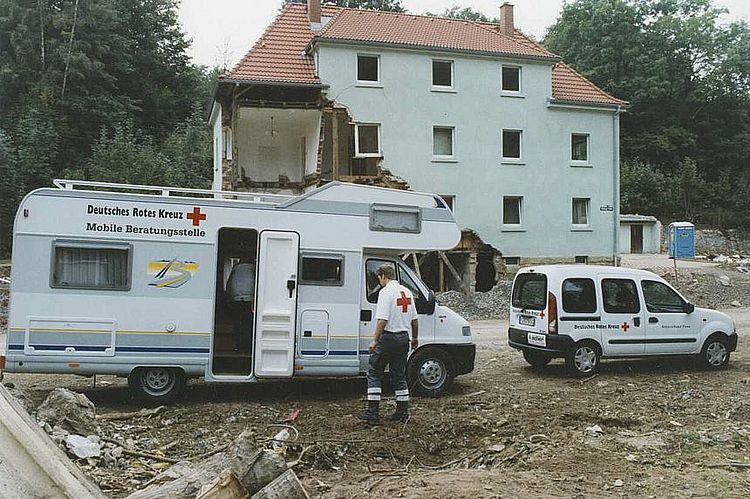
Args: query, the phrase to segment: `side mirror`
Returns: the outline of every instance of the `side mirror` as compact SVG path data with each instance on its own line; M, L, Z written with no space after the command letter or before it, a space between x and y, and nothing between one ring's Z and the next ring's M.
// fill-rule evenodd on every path
M684 305L684 309L685 313L689 314L694 312L695 308L694 304L688 302Z
M436 301L434 292L430 289L426 300L420 294L420 297L416 298L415 303L416 309L418 314L424 314L429 315L433 314L436 306Z

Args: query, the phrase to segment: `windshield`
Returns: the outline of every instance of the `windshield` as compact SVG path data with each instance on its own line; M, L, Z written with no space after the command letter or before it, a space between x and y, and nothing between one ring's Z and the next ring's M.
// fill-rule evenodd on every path
M513 287L512 296L512 303L513 307L524 309L542 310L546 307L547 284L547 279L546 275L537 273L524 273L517 276Z

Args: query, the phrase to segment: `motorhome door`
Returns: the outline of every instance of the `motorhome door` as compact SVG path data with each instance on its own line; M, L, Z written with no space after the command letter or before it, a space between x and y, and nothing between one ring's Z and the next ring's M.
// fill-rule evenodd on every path
M299 246L299 235L293 232L263 231L260 235L258 266L258 278L256 302L255 367L255 377L291 377L293 373L296 311L297 305L297 277Z

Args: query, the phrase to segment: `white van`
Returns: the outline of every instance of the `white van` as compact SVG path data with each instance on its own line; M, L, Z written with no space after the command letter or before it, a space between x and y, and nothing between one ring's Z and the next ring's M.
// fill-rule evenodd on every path
M460 240L460 230L444 201L436 195L333 182L300 196L241 193L56 180L57 188L39 189L28 194L21 203L15 219L6 357L0 355L0 368L13 372L128 376L130 386L151 403L172 398L184 385L186 378L201 377L210 382L247 383L270 379L357 376L367 371L379 287L374 272L383 263L394 265L399 282L413 291L419 320L419 348L411 354L408 366L409 382L414 391L434 395L445 391L455 376L473 371L475 351L468 322L448 308L435 303L434 295L400 258L406 252L452 249Z
M671 355L698 355L709 369L724 368L737 345L737 336L734 321L724 313L695 307L663 279L648 271L616 267L576 265L551 265L519 269L513 284L510 308L509 345L521 351L529 364L540 369L556 357L564 357L569 373L579 376L591 375L597 371L602 357L631 357Z

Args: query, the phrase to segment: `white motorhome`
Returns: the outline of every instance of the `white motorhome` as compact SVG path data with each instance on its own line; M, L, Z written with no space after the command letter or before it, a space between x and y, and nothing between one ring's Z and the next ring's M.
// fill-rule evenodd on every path
M176 396L188 378L201 377L210 382L243 382L309 376L356 376L366 372L378 290L374 270L388 261L396 268L399 281L412 290L419 316L419 348L411 354L408 369L410 384L415 391L434 395L445 391L455 376L473 371L475 348L468 323L456 313L436 303L434 295L399 257L406 252L452 249L459 241L461 233L444 201L435 195L334 182L299 196L239 193L59 180L54 188L35 189L22 200L15 221L12 263L10 309L6 356L0 363L8 372L127 375L131 387L147 401L163 401ZM249 290L250 301L234 301L227 287L234 267L254 261L254 289Z

